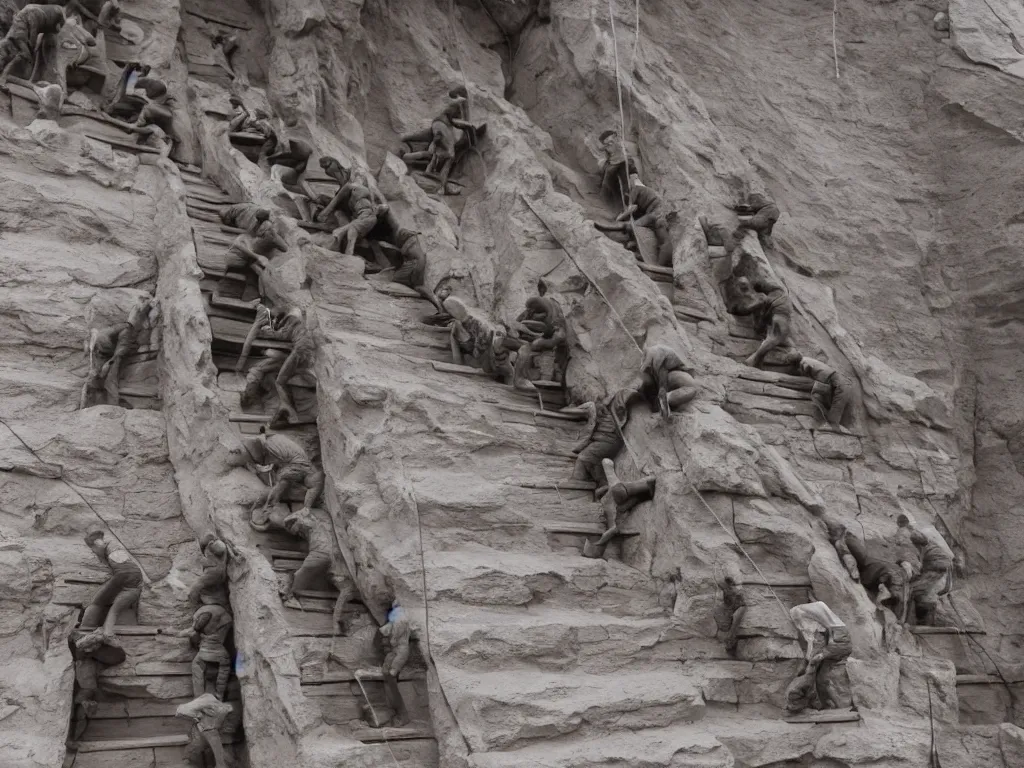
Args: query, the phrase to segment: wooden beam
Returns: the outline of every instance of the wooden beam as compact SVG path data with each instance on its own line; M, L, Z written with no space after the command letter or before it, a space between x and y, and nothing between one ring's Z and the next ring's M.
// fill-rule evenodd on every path
M252 29L251 25L241 20L229 19L222 17L213 15L205 11L200 12L186 7L186 13L197 17L209 22L237 29L248 31Z
M514 479L509 481L510 485L524 488L546 490L595 490L597 486L594 482L574 480L554 481L541 481L519 480Z
M189 739L188 734L163 736L131 738L114 740L73 742L69 746L81 753L130 750L149 748L183 746L188 745Z
M817 724L830 723L853 722L860 721L860 716L857 712L847 711L838 712L832 711L823 711L807 714L802 714L784 718L785 723L798 724Z
M1024 679L1010 679L1004 680L997 675L975 674L961 674L956 676L956 685L1015 685L1024 683Z
M918 635L959 635L963 634L978 635L983 635L987 634L986 630L973 628L969 629L962 629L955 627L923 626L911 626L909 628L912 633Z
M88 133L84 133L84 137L107 144L117 149L146 154L159 154L159 150L150 147L117 140Z
M797 578L791 579L772 579L768 581L764 581L759 579L747 580L742 581L741 586L752 586L778 588L810 588L812 585L810 579L806 578L803 579Z

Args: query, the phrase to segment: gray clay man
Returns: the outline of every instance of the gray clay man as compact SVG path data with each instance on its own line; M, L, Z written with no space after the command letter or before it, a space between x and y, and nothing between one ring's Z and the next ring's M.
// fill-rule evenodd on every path
M225 606L214 604L208 604L200 607L194 614L191 626L177 633L177 637L189 637L198 649L191 666L193 695L199 697L205 693L207 665L211 663L216 664L218 668L215 691L218 699L223 701L231 668L231 658L226 645L227 638L231 631L233 622L232 614Z
M113 640L114 636L114 628L121 613L137 604L143 584L143 575L141 569L133 560L125 548L115 540L107 540L104 531L95 530L88 533L85 537L86 544L103 564L111 569L111 576L98 590L86 608L81 623L82 629L92 629L102 625L101 635L105 641Z
M606 545L616 536L620 534L618 523L618 516L629 511L638 504L654 499L657 478L651 477L627 482L621 481L616 473L613 460L606 458L601 462L608 485L608 490L602 501L606 513L607 529L593 545L588 539L585 543L583 553L585 557L597 558L602 556Z
M757 350L745 360L746 364L752 367L759 368L767 354L773 349L787 344L789 339L792 310L792 306L787 292L782 287L761 283L754 284L745 277L737 277L734 282L735 296L729 310L734 315L753 315L755 329L766 336Z
M221 731L229 717L233 714L234 708L211 694L203 694L192 701L178 706L174 716L189 720L192 724L188 743L185 749L185 757L188 763L196 768L206 768L208 754L214 757L214 768L229 768L222 742Z
M840 705L833 695L829 682L829 675L834 667L847 659L852 651L852 643L848 629L842 620L823 602L818 601L795 606L790 611L790 615L798 631L800 643L805 651L805 660L800 672L787 689L787 709L790 714L797 714L815 701L825 708L835 709ZM824 645L816 641L820 633L824 633Z

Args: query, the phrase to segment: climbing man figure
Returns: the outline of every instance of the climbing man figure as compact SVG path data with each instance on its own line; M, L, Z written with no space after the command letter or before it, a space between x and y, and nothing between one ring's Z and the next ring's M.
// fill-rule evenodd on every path
M919 548L921 563L920 573L911 581L910 588L915 612L914 616L918 625L931 626L935 625L935 617L938 601L942 595L951 591L953 558L951 551L944 541L940 543L927 536L923 532L914 530L910 535L911 542ZM906 526L910 526L909 519L902 516L906 521Z
M236 223L244 221L248 223L247 231L237 236L227 250L226 256L239 256L251 267L258 276L262 276L264 270L270 266L270 258L276 250L282 252L288 252L288 245L278 233L270 218L270 211L264 208L259 208L244 215L235 216Z
M85 535L86 544L103 564L111 569L112 575L98 590L85 610L81 623L82 629L92 629L102 625L102 637L107 641L114 639L114 628L121 612L137 604L143 583L143 575L141 569L133 560L125 548L115 540L107 541L104 531L94 530Z
M845 433L850 432L840 424L850 404L854 390L853 384L845 375L828 365L812 358L801 356L798 365L800 374L814 380L812 391L812 399L822 417L838 431Z
M58 5L28 4L15 14L11 26L0 44L0 83L5 83L10 70L16 65L23 62L29 64L34 63L38 48L39 35L55 34L61 30L65 22L65 13L63 8Z
M770 249L773 244L771 235L775 224L781 215L779 209L773 201L762 193L755 193L750 195L748 204L743 209L743 213L750 213L750 219L741 219L737 227L738 234L745 230L750 230L756 232L763 246Z
M295 487L305 488L303 510L308 510L315 505L323 490L325 479L323 471L315 469L306 452L299 444L284 435L276 433L268 434L265 428L261 428L261 433L257 436L243 439L243 445L256 468L267 467L276 473L276 481L262 499L257 500L250 511L250 518L259 506L264 514L270 508L279 503L290 488ZM266 521L260 521L259 525Z
M405 612L395 599L387 615L387 622L379 628L378 634L381 644L385 647L386 653L381 669L384 681L384 688L387 705L394 713L389 724L394 727L403 727L409 723L409 715L398 685L398 677L409 660L410 652L411 625ZM373 727L380 727L389 723L374 722L373 713L367 712L371 717L367 719ZM357 678L372 674L374 670L360 670L355 673Z
M273 328L261 331L262 337L290 342L293 347L276 375L275 386L279 402L278 410L271 419L271 426L283 425L298 420L298 414L292 393L290 381L297 375L313 375L316 351L315 342L306 324L302 310L298 307L286 309L276 307L271 310L271 317L275 322Z
M420 241L419 234L412 230L400 227L394 237L395 243L400 250L402 263L392 276L393 281L413 289L432 304L440 314L445 314L445 309L441 302L433 292L426 284L427 256Z
M211 532L206 532L200 540L200 551L202 555L202 573L190 589L188 600L189 605L218 605L229 609L227 564L229 555L228 545Z
M778 347L786 345L789 341L792 306L787 292L781 287L764 283L752 284L746 277L737 277L734 282L734 299L728 310L735 315L753 315L755 329L766 336L759 347L745 362L748 366L759 368L768 352Z
M596 230L608 232L635 232L637 227L647 227L655 234L657 245L657 254L649 254L655 257L655 262L663 266L670 266L672 246L669 236L670 228L668 211L660 196L640 181L639 176L631 176L632 185L629 195L627 208L616 218L614 223L609 224L594 222ZM638 260L644 261L644 254L637 253ZM667 264L661 262L667 253Z
M677 412L694 399L699 390L695 380L687 371L687 366L673 349L663 345L655 344L645 347L641 368L641 383L638 392L648 403L653 411L659 411L663 419L668 420L673 412Z
M226 641L233 625L233 618L229 610L223 606L215 604L208 604L200 607L194 614L191 626L177 633L176 637L189 637L193 646L198 648L191 667L193 695L199 697L205 693L207 665L213 663L218 667L215 691L216 698L223 701L231 668L231 658L226 645Z
M388 212L389 206L386 199L374 185L363 183L365 179L354 179L351 171L339 165L334 170L341 185L338 191L329 203L316 216L316 221L328 221L332 213L340 207L349 216L349 223L332 231L335 249L348 255L353 255L356 244L370 233L376 226L380 217ZM321 163L329 158L322 158Z
M723 579L721 588L723 601L721 616L716 615L716 621L720 630L726 633L724 643L726 651L730 657L735 658L738 646L738 633L747 609L746 597L741 585L732 575L726 575Z
M603 555L605 546L616 536L620 534L618 523L618 516L627 512L640 503L653 500L656 487L656 478L652 476L639 480L625 482L621 481L616 473L613 460L605 457L602 461L602 466L609 489L601 501L606 513L607 529L595 543L591 543L589 539L584 542L583 557L598 558Z
M140 331L148 323L150 327L155 328L159 310L159 304L148 293L139 296L130 310L126 322L100 329L93 328L85 344L85 352L89 356L90 370L80 395L79 410L98 403L93 402L100 390L105 389L107 404L119 405L119 384L121 363L133 348Z
M600 401L587 403L575 409L562 409L565 413L578 412L587 412L588 421L583 437L572 450L577 456L572 475L573 480L583 481L592 480L596 482L599 489L608 483L602 463L604 459L614 459L624 446L622 432L628 423L631 405L639 395L635 390L622 389Z
M790 615L798 631L799 642L805 651L805 660L800 672L787 689L787 711L791 714L797 714L815 701L825 708L836 709L840 704L833 691L829 678L833 668L847 659L852 652L852 641L846 624L823 602L819 601L795 606L790 611ZM818 640L818 636L823 633L823 644Z
M854 581L859 581L866 590L875 593L875 603L878 608L889 607L898 619L904 614L904 606L908 598L908 580L902 568L882 555L873 553L863 541L847 531L846 526L835 522L827 523L829 537Z
M556 300L547 296L539 295L527 298L525 309L516 319L516 327L523 342L519 350L515 368L514 385L521 390L534 388L528 376L536 356L548 350L554 350L553 380L564 386L566 369L568 365L569 352L566 322L561 308Z
M221 732L234 714L234 707L210 694L204 694L191 701L178 706L174 715L192 722L188 743L185 748L185 757L189 765L199 768L205 768L208 764L207 758L212 755L214 759L214 768L229 768L223 747Z
M340 555L331 522L327 518L327 513L322 510L312 510L306 507L284 518L284 529L292 535L307 541L308 553L281 597L286 604L292 603L296 593L312 590L326 577L339 594L335 601L332 619L340 634L347 635L347 624L343 614L346 604L356 596L357 592Z

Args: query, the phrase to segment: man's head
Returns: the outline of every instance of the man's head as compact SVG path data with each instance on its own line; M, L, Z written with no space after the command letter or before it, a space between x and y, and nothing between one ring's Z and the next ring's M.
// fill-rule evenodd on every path
M537 296L527 298L525 305L531 314L536 314L547 315L548 310L546 302L542 297Z
M918 546L925 546L928 544L928 540L926 536L922 533L915 530L910 535L910 539L912 543Z
M467 89L465 85L459 85L451 89L448 94L450 98L468 98L468 93Z
M448 313L457 320L462 321L468 318L468 310L463 302L454 296L450 296L442 300L443 305Z
M610 149L618 137L617 131L610 129L600 133L599 140L602 146Z
M244 104L240 98L233 96L229 97L229 103L231 107L238 108L244 108Z
M907 528L911 526L911 522L909 517L905 514L901 513L896 520L898 528Z
M266 222L270 220L270 210L263 208L258 208L254 213L254 218L258 223L262 223Z
M92 530L85 535L84 540L88 547L95 552L98 552L103 550L105 546L105 532L101 530Z
M267 111L260 108L256 108L253 112L254 117L259 120L265 120L269 119L270 115Z
M753 289L748 278L744 277L739 277L734 280L734 288L737 293L743 295L748 295L752 293Z
M762 193L752 193L747 200L750 207L756 210L764 207L770 203L770 200Z

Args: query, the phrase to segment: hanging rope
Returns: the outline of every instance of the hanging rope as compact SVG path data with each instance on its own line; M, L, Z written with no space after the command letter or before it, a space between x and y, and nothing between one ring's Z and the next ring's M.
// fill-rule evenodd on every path
M832 42L834 58L836 78L839 79L840 75L838 60L837 43L836 38L838 7L838 0L834 0L832 16Z
M620 144L624 162L626 181L626 197L624 204L628 210L631 206L632 192L632 181L630 171L630 159L625 143L626 125L622 96L622 87L615 20L614 21L613 0L608 0L608 5L611 33L613 40L613 44L616 91L620 122ZM632 211L629 213L630 224L642 261L649 262L640 238L636 236L635 221ZM639 34L639 0L637 0L636 11L637 24L636 35L636 41L634 45L634 60Z
M124 548L140 570L146 585L151 584L151 580L138 558L133 554L124 541L120 539L109 523L78 489L63 477L63 467L60 467L60 475L56 478L76 494L76 495L104 525L114 539ZM0 417L0 422L38 462L47 467L54 466L43 460L5 420Z

